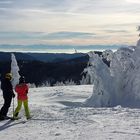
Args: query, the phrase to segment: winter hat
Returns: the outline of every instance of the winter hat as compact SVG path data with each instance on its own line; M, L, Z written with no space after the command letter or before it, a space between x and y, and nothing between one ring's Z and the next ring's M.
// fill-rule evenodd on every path
M19 83L25 83L25 77L23 76L22 75L19 79Z

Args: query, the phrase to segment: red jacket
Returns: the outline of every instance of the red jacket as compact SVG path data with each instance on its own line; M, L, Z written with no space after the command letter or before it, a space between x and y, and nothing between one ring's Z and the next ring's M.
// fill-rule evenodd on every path
M28 85L25 83L20 83L22 84L17 84L15 88L16 93L17 91L17 96L18 100L27 100L28 98L27 94L29 89Z

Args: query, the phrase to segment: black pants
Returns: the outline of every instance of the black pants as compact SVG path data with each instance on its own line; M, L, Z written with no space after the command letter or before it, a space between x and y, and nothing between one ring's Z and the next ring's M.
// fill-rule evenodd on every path
M11 104L12 98L11 93L10 95L5 93L5 95L3 92L4 103L0 111L0 115L3 116L7 116L8 111Z

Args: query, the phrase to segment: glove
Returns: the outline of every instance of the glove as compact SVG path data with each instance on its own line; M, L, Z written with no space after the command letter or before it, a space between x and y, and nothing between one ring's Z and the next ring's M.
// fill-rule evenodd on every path
M12 97L15 98L15 94L13 92Z

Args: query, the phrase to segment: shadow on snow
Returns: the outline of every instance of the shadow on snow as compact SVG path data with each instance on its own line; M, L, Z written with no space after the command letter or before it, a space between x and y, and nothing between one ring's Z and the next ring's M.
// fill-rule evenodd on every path
M8 121L6 123L0 126L0 131L4 130L15 125L14 125L23 124L23 122L21 121L20 122L12 123L12 122L14 122L13 120L10 120ZM12 124L11 123L12 123Z

